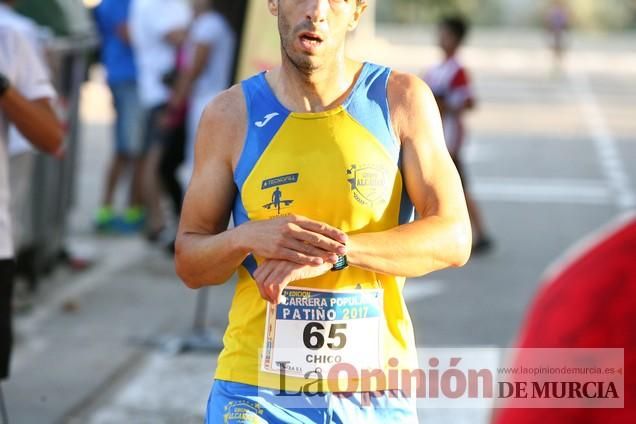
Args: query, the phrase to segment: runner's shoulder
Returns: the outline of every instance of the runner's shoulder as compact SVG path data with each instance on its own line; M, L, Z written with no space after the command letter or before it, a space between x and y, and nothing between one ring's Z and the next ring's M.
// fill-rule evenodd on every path
M403 72L393 70L390 75L387 89L388 89L389 98L395 99L396 103L406 105L422 96L425 98L432 95L430 88L422 78L414 74Z
M219 93L209 102L204 111L202 116L202 120L207 123L214 122L216 129L237 129L237 127L245 127L246 115L246 106L240 85L236 84L225 90Z
M397 71L392 71L388 83L387 89L388 99L394 124L398 127L409 127L408 123L413 123L413 116L430 116L431 111L437 111L437 106L434 95L428 85L419 77L413 74Z
M227 151L236 152L242 145L242 140L244 139L246 130L246 106L242 90L239 84L237 84L219 93L213 100L209 102L204 111L201 118L201 127L199 131L206 133L206 138L213 138L215 147L220 147Z

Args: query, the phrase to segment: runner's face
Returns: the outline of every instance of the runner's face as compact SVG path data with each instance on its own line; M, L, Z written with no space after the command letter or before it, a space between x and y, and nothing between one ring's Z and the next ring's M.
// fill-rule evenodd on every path
M304 71L316 70L336 58L338 54L343 53L346 34L355 28L365 7L364 3L360 3L356 0L268 0L270 10L278 19L278 25L283 52L287 59L297 68Z

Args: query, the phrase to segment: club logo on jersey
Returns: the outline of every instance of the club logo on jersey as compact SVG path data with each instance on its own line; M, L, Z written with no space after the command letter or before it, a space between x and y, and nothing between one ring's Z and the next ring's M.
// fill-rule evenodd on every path
M290 207L294 200L285 198L280 186L296 183L298 182L299 173L295 173L276 177L265 180L262 183L261 189L266 190L275 189L271 193L270 201L262 207L268 210L275 210L279 216L282 210Z
M387 178L385 170L381 167L376 165L353 165L347 170L348 182L350 183L352 192L355 199L360 203L366 206L373 206L387 202Z
M225 423L241 422L242 423L262 423L266 421L263 418L264 412L264 408L256 402L249 400L240 400L238 401L229 401L224 407L224 413L223 418Z

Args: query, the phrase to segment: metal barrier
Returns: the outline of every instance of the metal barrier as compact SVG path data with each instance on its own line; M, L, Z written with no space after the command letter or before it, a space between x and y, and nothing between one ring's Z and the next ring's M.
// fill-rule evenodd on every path
M79 38L57 38L49 44L49 59L52 71L52 81L58 92L57 109L66 127L66 152L63 159L56 159L40 153L35 153L31 182L26 187L30 192L25 209L25 215L19 218L21 229L20 245L16 246L18 255L18 272L27 277L31 289L35 289L40 275L51 270L66 253L64 248L67 227L66 218L74 200L76 171L80 146L80 120L79 113L81 85L86 79L90 53L97 47L97 38L90 36L86 36Z

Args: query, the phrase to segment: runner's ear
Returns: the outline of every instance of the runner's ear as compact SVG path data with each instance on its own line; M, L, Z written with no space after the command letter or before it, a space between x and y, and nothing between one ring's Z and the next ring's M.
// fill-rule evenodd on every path
M270 12L273 16L278 16L278 4L279 0L267 0L268 2L268 8Z
M363 13L367 7L367 2L358 0L356 3L356 9L353 16L353 20L349 23L348 27L348 31L352 31L356 29Z

